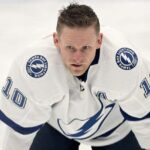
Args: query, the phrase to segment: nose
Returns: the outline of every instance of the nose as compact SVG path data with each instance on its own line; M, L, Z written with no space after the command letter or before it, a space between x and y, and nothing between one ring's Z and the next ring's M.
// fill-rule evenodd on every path
M73 58L76 63L81 63L83 59L83 53L82 52L77 50L78 51L74 52Z

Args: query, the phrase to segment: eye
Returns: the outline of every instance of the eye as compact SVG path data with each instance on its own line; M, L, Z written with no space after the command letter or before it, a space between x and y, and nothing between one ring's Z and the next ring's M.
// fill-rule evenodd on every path
M86 51L92 48L89 46L83 46L82 49L82 51Z
M67 49L73 49L73 47L71 46L67 46Z
M75 51L75 48L72 46L68 45L67 47L66 45L66 49L71 51Z

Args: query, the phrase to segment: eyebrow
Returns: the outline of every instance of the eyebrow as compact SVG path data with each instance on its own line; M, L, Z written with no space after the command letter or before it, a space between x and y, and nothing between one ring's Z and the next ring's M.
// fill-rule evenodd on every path
M69 45L64 46L66 47L70 48L69 47L74 49L78 49L77 48L73 46L68 44ZM92 48L90 47L93 47L89 45L85 45L80 48L81 49L82 49L86 47Z

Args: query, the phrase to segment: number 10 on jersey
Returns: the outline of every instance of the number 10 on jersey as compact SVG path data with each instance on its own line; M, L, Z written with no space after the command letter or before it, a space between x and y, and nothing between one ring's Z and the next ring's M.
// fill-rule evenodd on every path
M4 96L8 99L10 98L11 101L17 106L21 108L24 108L26 104L27 99L24 95L20 90L16 88L12 89L13 82L11 78L9 76L6 81L6 85L2 88L2 92ZM10 91L13 90L12 95L10 95Z

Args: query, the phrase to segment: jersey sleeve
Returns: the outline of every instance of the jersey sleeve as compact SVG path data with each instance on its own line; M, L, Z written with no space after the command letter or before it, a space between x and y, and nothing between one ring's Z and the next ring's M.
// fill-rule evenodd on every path
M4 150L12 149L16 150L20 150L29 139L30 136L32 140L35 134L43 125L48 120L50 116L51 108L48 104L44 102L44 98L42 99L35 96L37 94L35 93L40 94L40 90L36 92L32 90L34 88L32 82L26 78L23 71L24 66L21 65L23 64L18 64L22 61L18 60L15 60L9 71L8 76L5 83L2 88L1 92L0 105L0 120L4 122L6 124L11 128L11 132L9 132L8 137L10 137L3 140L8 144L6 144L6 148ZM45 89L41 89L41 91L43 90ZM17 145L14 143L18 143ZM8 147L13 146L10 148ZM22 147L21 145L22 142Z
M2 146L2 150L21 150L19 149L24 150L29 150L32 143L33 139L35 136L37 132L37 131L33 133L24 135L17 132L14 132L14 130L8 126L6 126L4 137L2 138L4 138L1 148Z
M142 148L149 149L150 149L150 107L150 62L144 59L142 59L140 66L139 80L135 89L131 92L129 96L128 96L123 100L118 101L119 104L121 108L120 108L122 115L126 118L134 133L137 138L138 141Z

